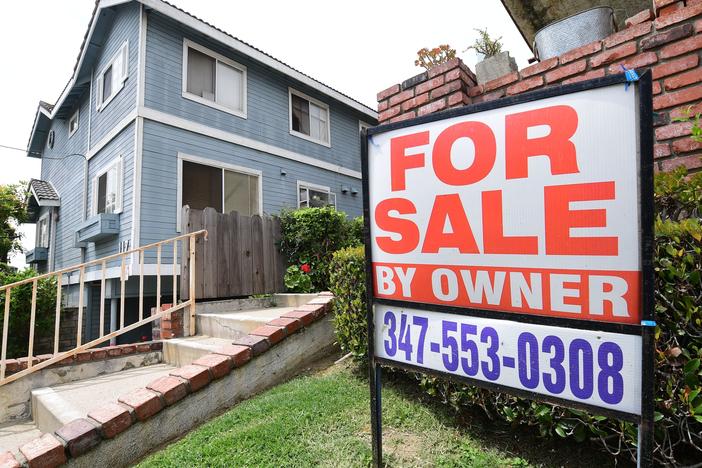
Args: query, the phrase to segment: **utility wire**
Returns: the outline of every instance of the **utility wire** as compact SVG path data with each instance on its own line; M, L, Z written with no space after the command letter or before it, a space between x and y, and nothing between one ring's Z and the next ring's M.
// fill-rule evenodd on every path
M58 157L50 157L42 156L42 153L29 151L21 148L0 144L0 148L3 148L13 150L20 151L24 153L40 156L44 159L51 160L62 160L72 156L79 156L87 160L87 158L85 155L78 153L72 153Z

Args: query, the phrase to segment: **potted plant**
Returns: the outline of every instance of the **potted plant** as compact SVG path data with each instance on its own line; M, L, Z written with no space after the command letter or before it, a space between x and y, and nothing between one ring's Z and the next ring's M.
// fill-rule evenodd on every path
M476 29L479 35L473 45L469 46L466 50L474 49L478 54L483 55L483 60L476 64L476 73L478 84L487 82L517 70L517 65L515 59L510 56L508 51L502 51L501 37L493 40L486 29Z
M452 48L447 44L444 44L432 49L422 48L417 53L417 58L415 61L415 66L420 66L427 70L455 58L456 54L456 50Z

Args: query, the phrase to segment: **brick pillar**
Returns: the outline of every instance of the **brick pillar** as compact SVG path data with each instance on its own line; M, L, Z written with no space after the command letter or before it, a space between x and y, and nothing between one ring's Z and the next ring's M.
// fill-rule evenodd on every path
M378 102L379 124L392 123L472 103L468 91L477 84L476 78L472 71L457 57L406 80L400 84L396 84L378 93L377 98Z
M184 310L182 309L165 316L161 319L154 320L152 323L152 336L153 340L163 340L180 337L184 337L184 327L183 323L184 317ZM167 310L173 306L170 304L161 304L161 310ZM151 310L152 315L156 314L156 309L154 306Z

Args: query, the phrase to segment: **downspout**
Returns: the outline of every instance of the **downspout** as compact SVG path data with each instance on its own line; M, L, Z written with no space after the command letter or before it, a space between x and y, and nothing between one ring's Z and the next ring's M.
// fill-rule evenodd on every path
M86 155L90 153L92 132L91 127L91 119L93 107L93 87L94 69L92 69L91 74L89 92L88 112L87 145ZM88 159L87 155L84 159L84 191L82 213L82 220L84 221L87 219L88 203L87 203L89 186L88 179L89 172L88 171ZM87 248L83 246L84 247L80 247L81 251L81 263L85 263L86 259L86 252Z

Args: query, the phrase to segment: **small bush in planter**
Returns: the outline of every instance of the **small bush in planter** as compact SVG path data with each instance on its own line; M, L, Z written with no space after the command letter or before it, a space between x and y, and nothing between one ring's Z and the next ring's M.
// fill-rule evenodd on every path
M502 36L496 39L492 39L488 33L487 28L483 29L474 29L478 32L479 36L474 42L473 45L469 46L466 50L472 49L483 56L485 58L493 57L502 52L502 44L501 42Z
M444 44L432 49L422 48L417 53L418 58L414 61L416 66L420 66L427 70L455 58L456 54L456 50L452 48L447 44Z

